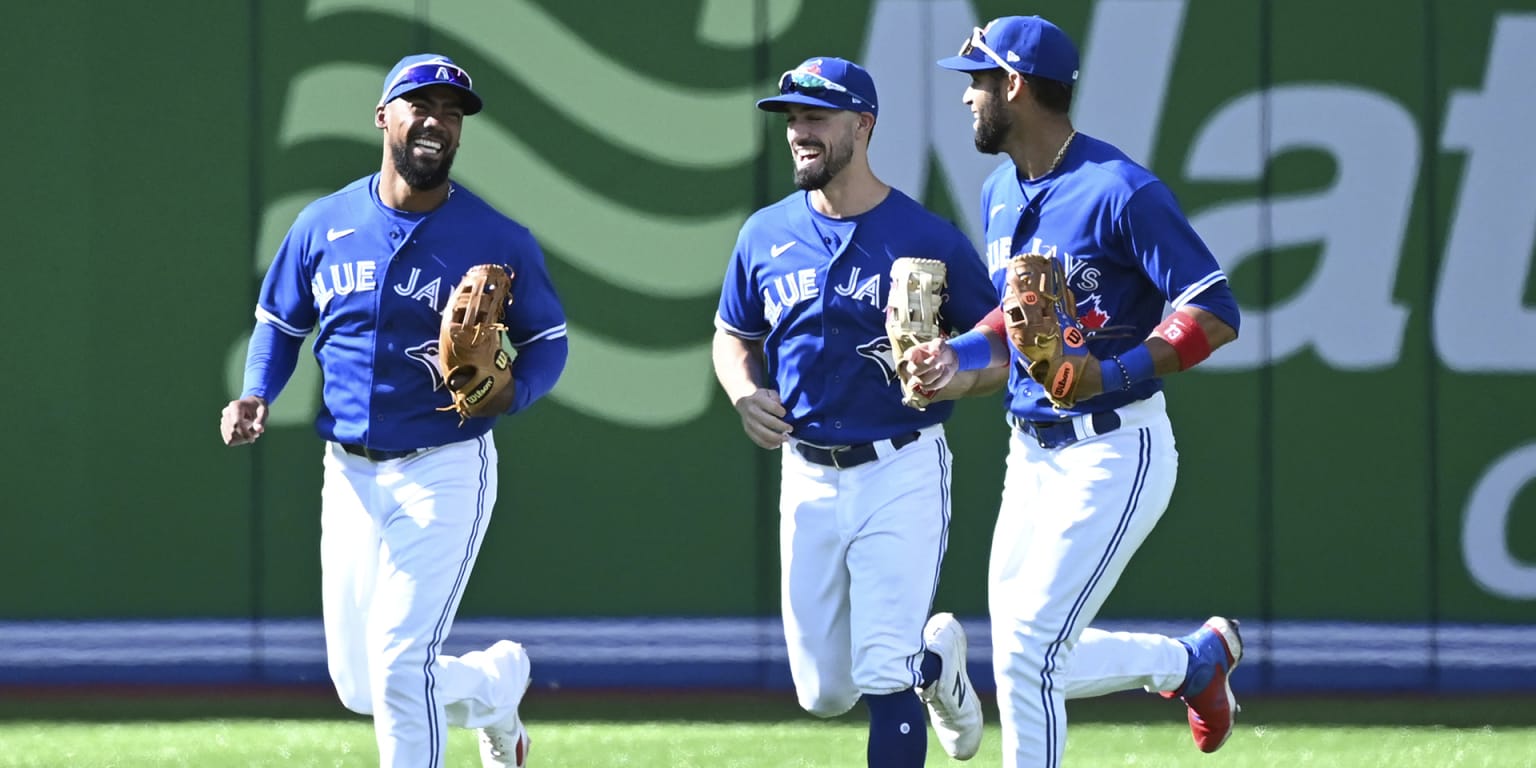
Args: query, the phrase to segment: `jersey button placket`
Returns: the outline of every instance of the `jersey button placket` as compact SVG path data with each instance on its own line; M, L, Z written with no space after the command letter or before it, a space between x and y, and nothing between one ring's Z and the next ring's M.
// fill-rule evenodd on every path
M381 370L389 367L385 357L391 359L395 356L393 343L382 342L379 334L374 336L373 355L373 364L370 371L371 378ZM393 264L406 243L401 240L405 233L398 225L392 227L389 233L391 251L384 259L385 268L383 274L384 284L388 284L389 267ZM381 320L384 316L383 302L387 291L379 290L374 293L373 301L375 318ZM373 414L373 424L382 424L386 419L386 415L374 411L372 380L369 384L368 407ZM381 354L381 346L386 352Z

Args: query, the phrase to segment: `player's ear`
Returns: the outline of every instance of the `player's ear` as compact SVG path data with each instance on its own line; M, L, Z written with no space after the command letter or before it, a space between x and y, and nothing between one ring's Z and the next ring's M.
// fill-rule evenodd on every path
M1004 71L1000 74L1003 78L1004 92L1008 101L1013 101L1020 98L1026 88L1030 85L1023 75Z
M375 112L375 127L381 129L385 128L387 124L385 120L385 105L381 104L376 107Z
M872 133L876 118L874 114L866 112L858 112L859 128L865 135L867 140Z

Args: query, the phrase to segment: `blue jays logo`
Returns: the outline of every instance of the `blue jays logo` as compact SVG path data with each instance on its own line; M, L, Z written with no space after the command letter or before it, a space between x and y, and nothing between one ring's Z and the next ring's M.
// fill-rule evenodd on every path
M1097 294L1092 294L1084 301L1078 302L1077 311L1079 315L1078 320L1084 328L1091 330L1101 329L1108 326L1112 318L1110 314L1104 310L1101 305L1102 297ZM1083 309L1084 304L1088 305L1087 310Z
M888 385L898 381L891 343L888 337L882 336L871 340L857 347L857 351L859 355L875 363L881 371Z
M443 376L439 368L440 353L439 348L440 339L434 338L419 345L406 349L405 354L423 365L427 370L431 378L433 391L441 389L445 384Z

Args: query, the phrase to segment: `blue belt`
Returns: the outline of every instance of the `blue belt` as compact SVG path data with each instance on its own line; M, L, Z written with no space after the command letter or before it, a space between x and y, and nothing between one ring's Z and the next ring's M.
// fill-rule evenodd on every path
M393 450L395 451L371 449L363 445L349 444L339 444L346 453L364 458L376 462L400 459L414 455L425 449Z
M1036 421L1026 420L1010 414L1008 420L1013 427L1023 433L1035 438L1042 448L1053 449L1069 446L1081 439L1077 433L1074 419L1059 421ZM1091 426L1094 435L1101 435L1119 428L1122 422L1120 417L1114 410L1083 415Z
M815 464L843 469L847 469L875 461L879 456L875 443L867 443L855 445L831 447L816 446L802 441L795 444L795 448L805 460ZM920 436L920 432L914 431L891 438L889 442L894 449L900 449L916 441Z

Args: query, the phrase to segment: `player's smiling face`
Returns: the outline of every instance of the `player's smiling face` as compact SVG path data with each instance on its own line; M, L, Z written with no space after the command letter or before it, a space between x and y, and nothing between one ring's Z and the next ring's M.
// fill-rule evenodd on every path
M794 162L795 178L798 187L805 190L823 189L852 161L856 132L861 117L855 112L789 104L786 108L787 139Z
M380 107L376 115L376 124L385 130L386 142L396 171L409 186L419 190L434 189L446 182L460 141L464 111L459 92L449 86L433 85L410 92Z

